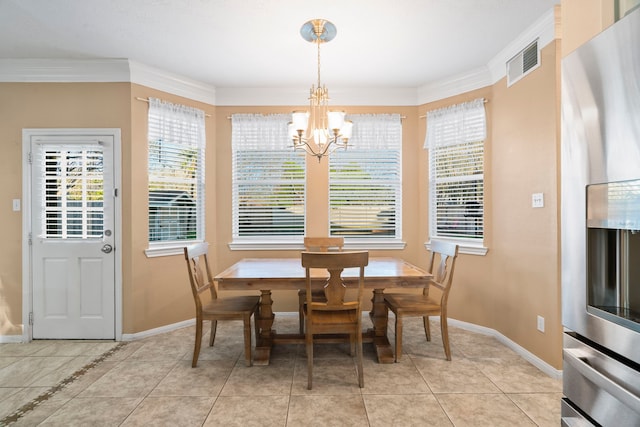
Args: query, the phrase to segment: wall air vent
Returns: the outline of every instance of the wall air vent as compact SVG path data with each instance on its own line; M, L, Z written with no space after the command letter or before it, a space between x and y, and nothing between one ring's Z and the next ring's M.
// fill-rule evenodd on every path
M538 47L538 38L534 41L507 62L506 64L507 70L507 86L509 87L535 69L540 65L540 53Z

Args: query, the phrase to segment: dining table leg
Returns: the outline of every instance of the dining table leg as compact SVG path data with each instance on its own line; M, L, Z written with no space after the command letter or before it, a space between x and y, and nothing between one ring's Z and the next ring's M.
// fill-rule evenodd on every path
M394 359L392 347L388 339L387 331L388 323L388 309L384 302L384 289L373 289L372 308L370 313L370 317L373 324L373 329L367 332L372 335L373 343L379 363L393 363L395 359Z
M258 313L256 320L256 327L258 330L257 339L253 363L256 365L269 365L270 354L274 332L272 328L275 316L272 309L273 300L271 299L271 290L261 290L261 295Z

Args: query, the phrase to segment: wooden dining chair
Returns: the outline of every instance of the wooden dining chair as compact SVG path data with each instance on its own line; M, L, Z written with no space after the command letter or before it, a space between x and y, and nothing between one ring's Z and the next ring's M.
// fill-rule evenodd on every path
M356 252L302 252L301 261L306 273L306 303L304 311L306 331L305 339L308 369L308 389L312 390L313 362L313 351L314 335L327 334L348 334L355 343L355 350L357 361L357 369L359 388L364 387L362 352L361 303L364 285L364 273L365 267L368 263L368 251L358 251ZM330 274L324 289L326 302L313 301L312 297L311 276L311 269L326 269ZM343 268L359 267L357 300L345 301L346 288L342 280Z
M455 264L458 253L458 245L441 241L432 240L429 261L429 270L433 276L428 286L424 288L422 294L392 293L384 293L384 300L387 308L395 314L395 361L399 362L402 352L402 339L403 317L422 317L427 341L431 340L429 321L429 316L440 316L441 332L446 359L450 362L451 358L447 320L447 303L452 283ZM440 293L439 298L429 294L431 287L437 288Z
M201 346L203 327L203 322L207 320L211 321L211 332L208 346L213 346L217 327L217 320L242 320L244 324L244 353L247 367L252 365L251 348L251 315L255 317L259 304L260 296L239 296L219 299L208 261L208 243L204 242L192 245L184 248L184 253L187 264L190 282L196 308L196 330L195 343L192 363L192 367L196 367ZM210 298L208 302L203 300L202 296L209 289Z
M344 237L304 237L304 245L306 251L315 252L323 252L336 251L340 252L343 250L344 242ZM303 313L306 300L306 290L302 289L298 291L299 303L299 330L300 334L304 334L304 315ZM326 301L323 290L312 290L312 296L314 301Z

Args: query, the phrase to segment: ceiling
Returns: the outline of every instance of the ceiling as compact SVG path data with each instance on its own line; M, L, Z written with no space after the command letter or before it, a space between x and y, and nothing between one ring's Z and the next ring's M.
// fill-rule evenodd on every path
M321 46L322 82L329 87L417 88L484 66L510 42L561 1L558 0L197 0L0 0L0 59L51 58L77 59L124 58L218 88L307 88L316 81L316 47L299 36L300 27L311 18L325 18L337 26L337 38Z

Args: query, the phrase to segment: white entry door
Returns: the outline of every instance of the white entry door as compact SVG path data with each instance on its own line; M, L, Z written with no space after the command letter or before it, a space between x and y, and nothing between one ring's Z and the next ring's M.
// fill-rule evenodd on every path
M31 264L32 286L32 335L34 339L115 339L115 240L114 135L82 135L71 132L67 135L52 134L48 135L37 134L29 136L31 171Z

